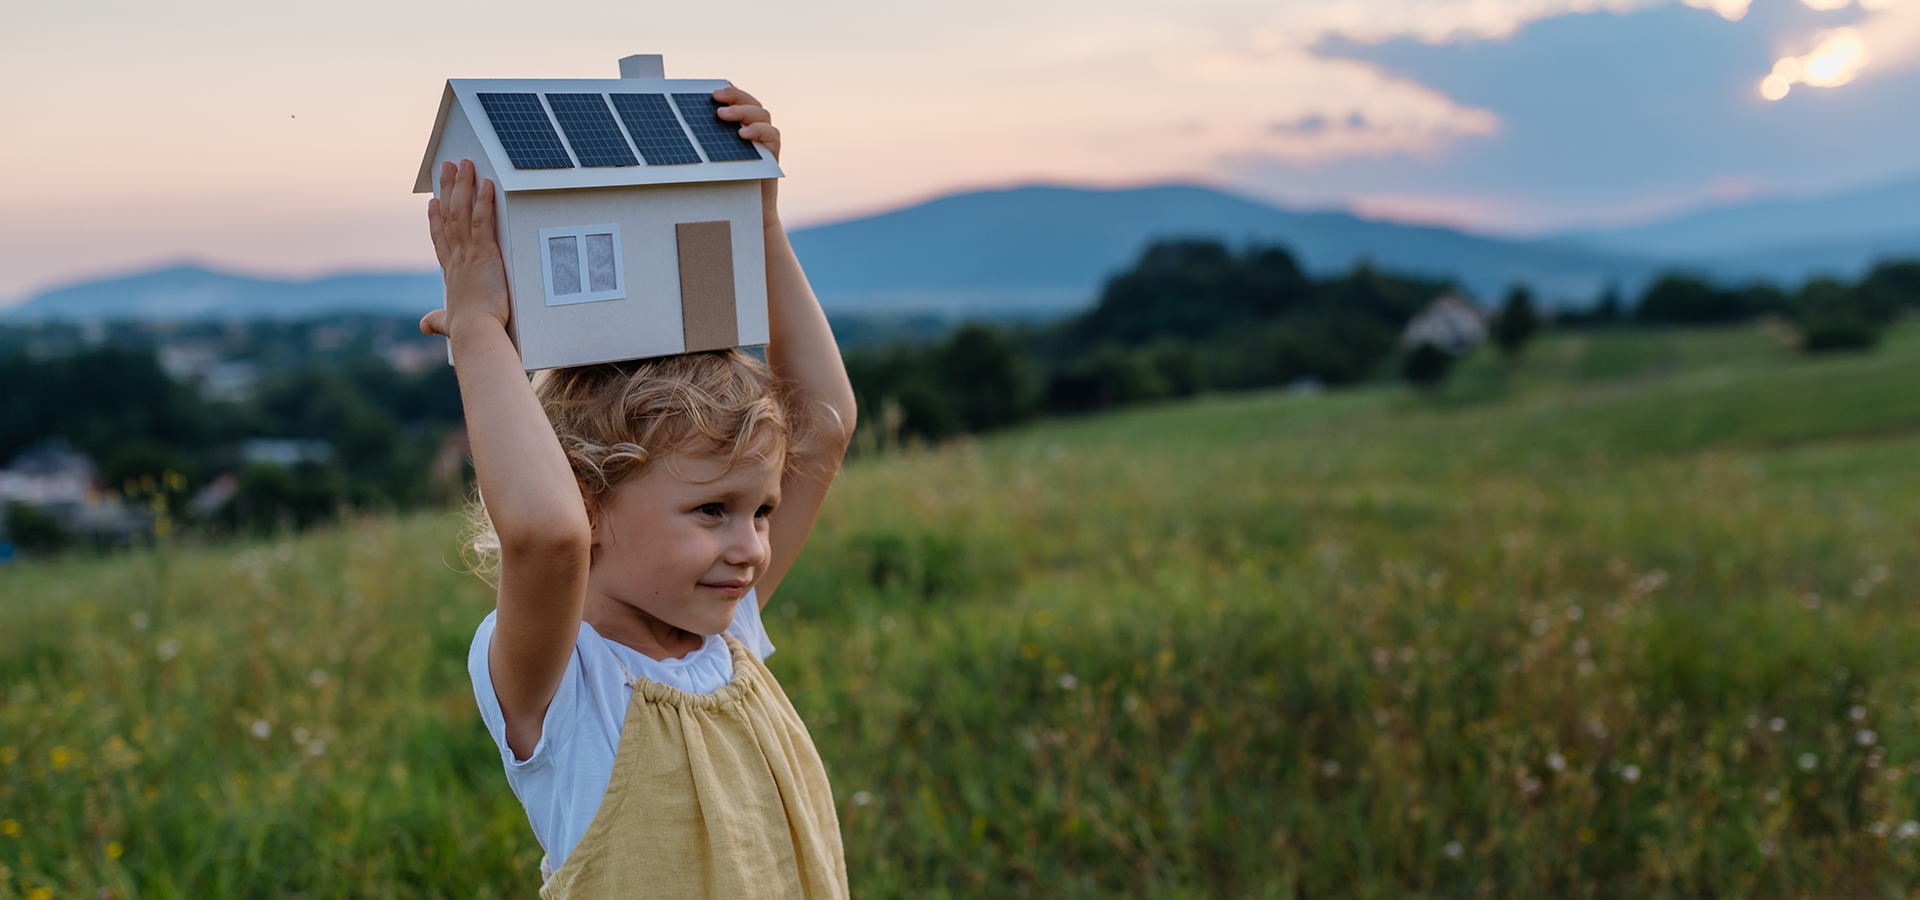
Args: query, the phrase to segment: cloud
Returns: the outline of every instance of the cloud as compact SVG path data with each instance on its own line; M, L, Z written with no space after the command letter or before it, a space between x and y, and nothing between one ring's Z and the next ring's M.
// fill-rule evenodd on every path
M1920 64L1920 0L1861 0L1860 9L1866 14L1853 25L1814 32L1803 40L1810 48L1805 54L1781 56L1770 73L1759 82L1759 92L1767 101L1784 99L1796 83L1816 87L1838 87L1854 81L1864 70L1895 71ZM1852 0L1801 0L1808 8L1820 11L1842 10L1851 5Z

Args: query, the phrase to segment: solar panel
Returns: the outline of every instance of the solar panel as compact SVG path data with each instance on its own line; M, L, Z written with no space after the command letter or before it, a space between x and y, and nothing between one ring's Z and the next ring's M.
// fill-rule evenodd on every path
M635 166L639 164L600 95L592 93L549 93L544 96L581 167Z
M515 169L543 169L572 168L573 164L538 99L534 93L478 93L478 99Z
M724 105L713 99L710 94L672 94L676 105L711 162L759 160L760 156L752 143L737 136L740 125L717 118L717 110Z
M638 149L649 165L695 164L702 161L662 94L610 94L613 105Z

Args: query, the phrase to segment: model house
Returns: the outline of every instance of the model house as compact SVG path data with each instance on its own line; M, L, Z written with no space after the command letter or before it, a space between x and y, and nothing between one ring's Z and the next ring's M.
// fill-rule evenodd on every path
M666 79L659 55L622 58L619 79L454 79L447 83L414 191L437 193L441 162L472 159L479 175L495 183L499 231L512 302L510 333L528 370L763 344L769 341L759 180L782 175L769 150L738 137L738 125L717 118L712 92L729 83L718 79Z

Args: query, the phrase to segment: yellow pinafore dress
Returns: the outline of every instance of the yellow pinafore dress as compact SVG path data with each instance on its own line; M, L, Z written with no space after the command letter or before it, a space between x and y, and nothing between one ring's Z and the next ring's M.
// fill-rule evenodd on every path
M795 898L838 900L849 895L837 814L825 771L803 722L766 666L730 635L724 635L733 660L733 681L709 695L696 695L626 673L633 695L622 729L608 790L582 839L539 891L543 900L598 900L604 898Z

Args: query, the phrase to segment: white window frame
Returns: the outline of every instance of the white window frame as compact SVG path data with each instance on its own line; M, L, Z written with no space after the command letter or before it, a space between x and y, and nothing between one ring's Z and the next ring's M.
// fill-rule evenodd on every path
M539 247L542 265L545 303L549 307L599 301L624 299L626 284L620 227L616 224L549 228L539 229ZM550 238L576 237L576 247L582 290L577 294L555 295ZM596 292L587 289L591 284L587 259L586 236L611 233L615 282L614 289Z

